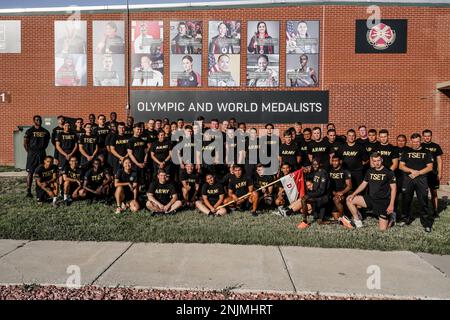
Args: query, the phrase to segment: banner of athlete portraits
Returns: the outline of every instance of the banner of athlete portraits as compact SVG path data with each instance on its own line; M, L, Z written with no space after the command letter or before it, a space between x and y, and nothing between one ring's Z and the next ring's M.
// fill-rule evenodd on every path
M163 50L163 21L131 21L131 56L132 86L144 86L152 87L163 86L164 67Z
M21 53L21 20L0 20L0 54L5 53Z
M320 26L319 21L299 20L301 21L287 21L286 28L286 87L318 87L319 83L319 59L320 37Z
M240 81L241 35L241 21L231 20L223 20L219 21L209 21L208 54L208 87L240 87Z
M279 21L249 21L247 25L247 87L279 87L279 39L280 25Z
M78 20L65 20L63 21L54 21L54 28L55 52L55 86L87 86L87 41L87 22Z
M125 82L125 52L124 29L124 21L93 21L93 79L94 86L124 86Z
M170 21L170 87L202 87L201 79L202 51L203 25L203 21L186 20L182 21Z
M200 115L205 117L207 122L215 118L222 120L235 117L245 122L256 123L274 122L279 123L290 123L294 121L300 121L308 123L328 123L329 91L238 91L231 93L223 91L184 91L134 90L131 94L131 111L136 121L147 121L151 118L163 118L170 114L171 118L182 118L188 121L193 121Z

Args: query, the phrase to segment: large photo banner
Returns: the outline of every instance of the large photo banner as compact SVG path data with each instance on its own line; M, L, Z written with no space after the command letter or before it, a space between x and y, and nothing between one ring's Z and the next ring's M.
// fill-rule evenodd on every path
M66 21L54 21L54 27L55 31L54 35L55 45L55 86L87 86L87 58L86 60L87 48L86 40L87 38L87 21L71 20Z
M125 56L124 27L124 21L93 21L93 72L94 86L123 86L125 82L125 64L124 66Z
M132 54L131 59L132 81L132 86L147 86L152 87L159 86L163 86L164 67L163 56L163 21L132 21L131 26L131 44Z
M287 21L286 28L286 87L318 87L319 83L318 76L319 72L320 25L319 21L309 21L302 20L298 21Z
M131 101L132 113L136 121L146 121L150 119L165 118L173 119L182 118L187 121L192 121L201 115L208 121L215 118L223 120L233 117L237 118L241 121L252 123L291 123L295 121L320 124L328 122L329 96L329 91L239 91L231 93L223 91L219 92L213 91L147 91L139 90L131 92Z

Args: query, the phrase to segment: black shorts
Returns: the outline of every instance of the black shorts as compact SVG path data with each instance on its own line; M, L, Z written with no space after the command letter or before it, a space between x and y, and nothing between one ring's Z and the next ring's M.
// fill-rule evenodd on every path
M58 168L60 171L64 171L65 169L69 164L69 160L67 160L67 158L62 155L59 155L59 159Z
M352 189L355 190L357 189L359 185L363 182L363 176L364 178L363 171L361 170L354 170L356 171L351 171Z
M323 197L315 198L311 198L306 202L308 202L314 205L315 208L320 208L325 206L329 201L329 200L328 196L321 196Z
M124 202L129 202L133 200L134 198L134 194L132 190L131 190L129 186L125 186L124 188L123 186L124 194Z
M78 183L74 182L72 183L70 183L68 195L70 195L71 196L79 186Z
M431 172L427 174L427 180L428 186L430 190L438 190L440 185L440 182L437 173L433 172Z
M49 200L49 196L45 190L38 186L36 186L36 197L38 202L47 202L45 201Z
M363 197L368 209L373 211L373 215L377 217L381 217L386 216L388 205L389 207L390 199L374 199L368 195L364 195Z
M45 152L37 151L29 151L27 155L26 170L26 171L30 173L34 173L34 172L39 165L42 164L46 155Z

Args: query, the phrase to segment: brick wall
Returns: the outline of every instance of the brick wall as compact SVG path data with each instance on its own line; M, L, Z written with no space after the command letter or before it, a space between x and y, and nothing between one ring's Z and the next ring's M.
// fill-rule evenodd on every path
M436 83L450 80L450 44L448 32L450 28L450 7L381 7L381 17L385 19L408 19L408 54L355 54L355 20L368 18L365 6L341 6L328 5L324 6L280 6L269 8L252 8L149 12L131 12L130 20L164 20L165 57L164 90L178 90L169 86L169 53L167 41L170 37L169 26L171 20L204 20L204 35L208 34L208 21L226 19L243 20L242 47L246 45L246 20L280 20L280 90L300 90L285 87L285 28L287 20L320 20L321 32L319 90L330 90L330 121L335 123L340 134L363 123L372 128L388 128L393 138L400 133L410 134L428 128L433 130L434 140L442 145L445 154L450 150L450 96L435 90ZM117 111L120 119L124 119L127 100L127 87L93 87L92 70L92 20L126 20L126 15L121 13L82 14L81 19L87 21L88 61L88 87L54 87L54 20L65 20L69 15L0 16L0 19L22 20L22 54L0 54L0 90L9 90L12 96L12 103L1 105L0 138L0 164L13 164L13 132L17 126L31 124L33 114L49 115L86 116L92 112L96 114ZM241 83L245 85L246 69L246 52L241 50ZM444 154L444 183L450 180L449 156ZM207 60L205 52L202 58L202 82L207 83ZM192 90L236 90L204 87ZM208 37L204 36L203 48L207 48ZM291 124L278 126L284 130ZM251 90L242 86L241 90Z

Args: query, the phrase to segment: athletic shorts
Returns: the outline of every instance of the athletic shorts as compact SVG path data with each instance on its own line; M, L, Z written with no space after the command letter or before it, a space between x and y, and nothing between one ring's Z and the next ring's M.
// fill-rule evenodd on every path
M355 190L357 189L359 185L363 182L364 177L363 172L362 170L354 170L356 171L351 171L352 189Z
M42 164L46 155L45 152L37 151L29 151L27 155L26 170L26 171L30 173L34 173L34 172L39 165Z
M38 202L46 202L49 198L47 192L38 186L36 186L36 197Z
M433 172L431 172L427 174L427 180L428 186L430 189L431 190L438 190L440 185L440 181L439 181L437 173Z
M133 200L134 198L134 194L130 188L129 186L125 186L124 188L123 186L124 194L124 202L129 202Z
M58 168L60 171L64 171L65 169L69 164L69 160L65 159L67 158L61 155L59 155L59 159Z
M74 182L75 183L70 183L69 191L68 193L71 197L72 195L78 187L78 184Z
M329 201L329 200L328 196L321 196L323 197L315 198L311 198L307 201L314 205L314 207L319 208L324 207Z
M363 197L366 204L368 210L372 210L374 216L379 217L387 216L386 214L390 201L390 199L374 199L368 195L364 195Z

